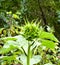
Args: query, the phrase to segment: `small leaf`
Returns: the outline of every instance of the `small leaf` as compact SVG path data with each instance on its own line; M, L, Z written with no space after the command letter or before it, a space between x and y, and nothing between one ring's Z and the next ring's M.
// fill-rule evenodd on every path
M5 12L8 14L12 14L12 12L10 10L9 12Z
M15 14L13 14L13 18L18 19L19 19L19 16Z
M13 40L18 40L14 37L7 37L3 38L0 38L0 40L6 40L4 41Z
M56 64L48 63L46 64L43 65L54 65Z

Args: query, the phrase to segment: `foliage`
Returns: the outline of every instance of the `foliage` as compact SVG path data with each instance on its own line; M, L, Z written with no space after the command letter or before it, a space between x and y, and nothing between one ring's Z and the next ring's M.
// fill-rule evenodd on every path
M6 24L6 18L11 16L9 15L10 16L6 16L6 13L11 11L12 12L14 17L17 17L18 17L19 21L18 19L19 24L21 24L23 20L26 16L27 12L27 5L25 4L27 4L25 0L12 0L14 1L10 0L5 1L7 0L1 0L0 3L0 19L2 23L1 24L2 27L3 23ZM17 3L17 7L16 5ZM17 16L17 15L18 15L19 16ZM16 20L16 19L15 18L15 20ZM12 19L12 21L13 21L13 20Z
M1 65L2 65L6 64L5 65L9 64L7 65L11 64L9 65L14 64L20 64L27 65L31 65L39 63L41 65L42 63L43 62L44 62L43 65L46 64L45 60L43 56L45 55L43 51L43 47L46 47L44 50L49 49L54 52L55 51L55 47L58 46L56 44L58 41L55 36L51 33L46 32L42 29L39 28L42 28L38 26L34 23L29 23L29 21L27 25L27 22L22 28L22 32L20 32L24 34L22 34L17 36L11 37L0 38L1 43L0 44L3 43L3 45L4 46L0 47L1 52L0 50L0 55L1 53L0 59ZM30 32L31 33L31 34L26 35L28 34L25 34ZM35 32L35 34L34 33L32 37L32 35L31 35L33 32ZM37 35L37 29L39 32ZM30 37L32 38L27 37L29 36L30 35ZM30 31L31 29L33 31ZM37 36L34 36L34 34L35 35ZM27 31L28 29L29 31ZM51 60L50 62L52 62ZM24 33L25 32L27 33ZM51 36L48 36L49 35ZM26 39L27 38L27 41ZM48 62L49 64L49 61Z
M0 0L0 65L16 65L14 64L19 65L19 64L22 65L60 65L60 43L57 39L57 37L60 41L60 0ZM37 19L36 21L34 20ZM29 20L26 20L27 19Z

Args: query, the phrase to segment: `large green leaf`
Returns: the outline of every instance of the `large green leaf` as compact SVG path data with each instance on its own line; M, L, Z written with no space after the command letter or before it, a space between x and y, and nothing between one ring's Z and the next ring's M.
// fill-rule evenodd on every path
M50 39L52 41L58 42L57 38L51 33L43 31L41 31L40 34L40 38L46 39Z
M28 49L28 42L23 36L19 35L20 36L16 36L14 37L18 39L16 40L17 44L19 44L19 46L23 48L26 53L27 53Z
M30 65L33 65L38 63L42 60L41 59L40 55L36 55L31 58L30 59L29 63L30 61ZM27 57L25 55L21 55L20 58L21 62L23 65L27 65Z
M42 45L48 47L46 48L54 49L56 45L55 43L49 40L44 40L43 38L42 43Z

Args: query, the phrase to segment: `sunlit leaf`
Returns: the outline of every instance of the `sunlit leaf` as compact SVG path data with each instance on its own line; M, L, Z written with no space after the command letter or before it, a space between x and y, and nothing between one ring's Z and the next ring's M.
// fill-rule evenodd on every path
M32 57L30 61L30 65L33 65L38 63L42 60L41 59L40 55L36 55Z
M6 40L4 41L13 40L18 40L14 37L7 37L3 38L0 38L0 40Z
M56 45L55 43L49 40L42 40L42 45L48 47L46 48L55 49Z
M18 19L19 19L19 16L15 14L13 14L13 18Z
M27 57L25 55L21 55L20 58L21 62L23 65L27 65Z
M40 38L46 39L50 39L52 41L58 42L57 38L51 33L42 31L40 33Z
M20 36L15 36L15 38L17 38L16 42L21 46L19 47L23 47L24 50L27 54L28 48L28 42L23 36L19 35Z

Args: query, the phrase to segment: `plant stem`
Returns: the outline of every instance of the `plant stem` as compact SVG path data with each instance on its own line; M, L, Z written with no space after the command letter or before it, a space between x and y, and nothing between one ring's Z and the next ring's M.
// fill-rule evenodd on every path
M27 61L27 65L30 65L30 43L28 46L28 50Z

